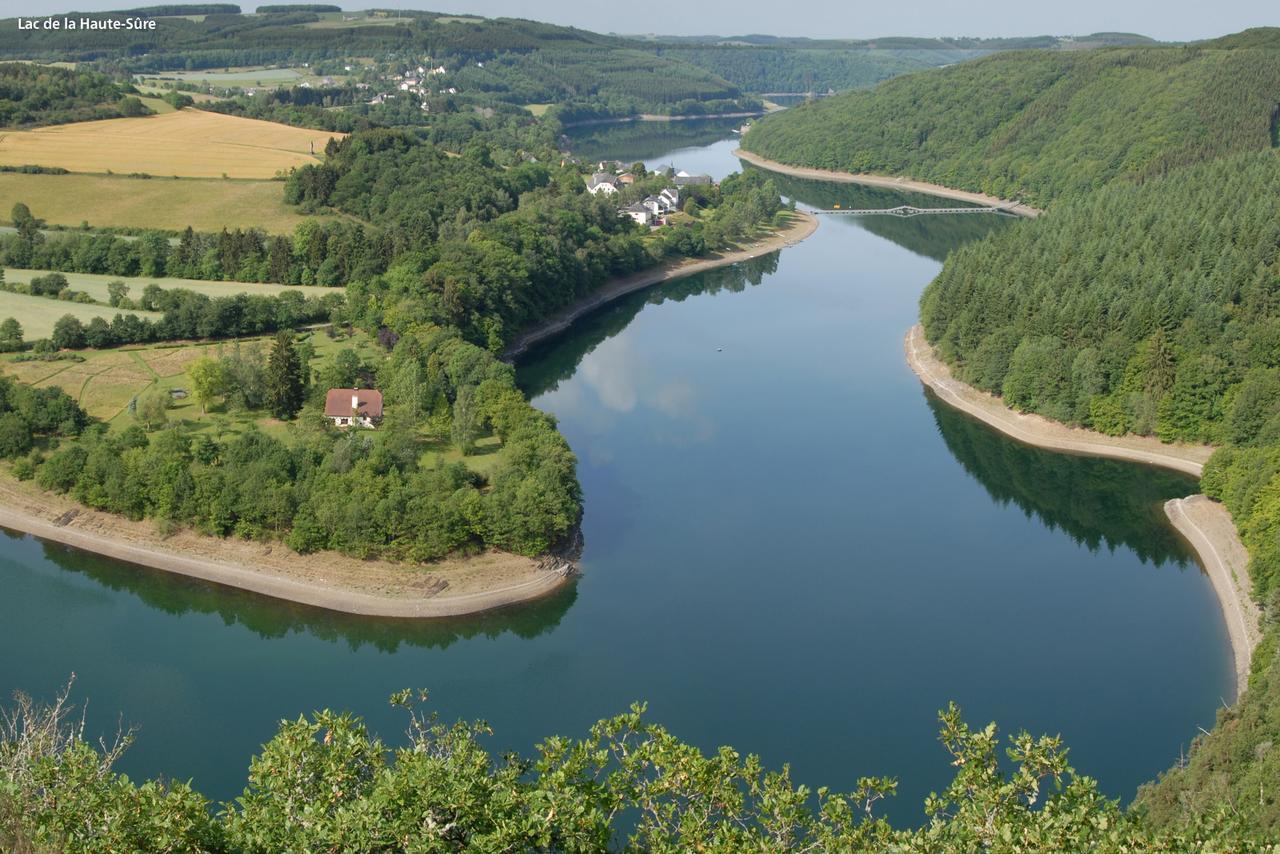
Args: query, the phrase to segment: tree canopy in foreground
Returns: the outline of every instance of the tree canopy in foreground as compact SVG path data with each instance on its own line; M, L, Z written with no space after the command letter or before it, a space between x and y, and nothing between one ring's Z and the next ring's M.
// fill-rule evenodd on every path
M65 693L47 705L21 695L0 721L0 844L21 850L136 851L698 851L1000 851L1244 849L1251 831L1226 807L1183 830L1154 832L1099 793L1095 781L1074 773L1060 739L1018 733L1004 746L995 725L971 728L954 704L939 714L941 752L957 770L951 784L925 801L926 824L916 829L897 829L875 814L876 803L897 789L891 778L852 778L850 791L812 790L727 746L708 756L643 718L644 706L596 724L583 740L552 736L540 744L534 757L490 755L481 741L491 731L480 723L445 724L420 709L427 695L404 691L391 699L409 715L408 737L391 746L369 731L360 718L327 710L281 722L277 733L250 762L246 788L234 802L215 805L185 782L152 780L139 785L112 769L133 735L96 748L88 742Z

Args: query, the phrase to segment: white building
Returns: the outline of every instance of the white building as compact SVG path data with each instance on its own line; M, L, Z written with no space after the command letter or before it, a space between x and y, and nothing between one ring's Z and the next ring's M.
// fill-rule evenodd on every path
M602 194L609 195L615 195L618 191L616 176L603 172L597 172L590 179L587 186L587 190L594 195Z
M649 207L642 203L635 203L619 210L620 215L629 217L636 222L644 226L649 226L652 224L654 215Z

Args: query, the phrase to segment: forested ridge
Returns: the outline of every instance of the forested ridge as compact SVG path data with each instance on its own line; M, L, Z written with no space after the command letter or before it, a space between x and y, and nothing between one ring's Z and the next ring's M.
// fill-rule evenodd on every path
M1131 47L1075 52L1028 51L1005 53L954 66L894 78L869 91L848 93L795 108L757 122L743 140L745 149L782 163L843 171L894 174L1042 206L1065 195L1093 190L1114 179L1140 180L1165 174L1178 167L1240 152L1268 149L1275 144L1277 109L1280 104L1280 31L1270 30L1243 39L1183 47Z

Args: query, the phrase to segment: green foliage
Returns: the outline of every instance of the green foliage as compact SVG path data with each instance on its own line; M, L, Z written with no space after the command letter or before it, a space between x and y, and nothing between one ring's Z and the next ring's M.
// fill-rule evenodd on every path
M167 423L168 417L167 412L172 401L167 389L154 388L147 391L138 396L135 402L134 417L149 430L153 430L163 426Z
M1178 167L1236 153L1271 149L1276 90L1280 87L1280 53L1273 49L1222 50L1199 47L1141 47L1092 51L1010 53L895 78L868 92L853 92L797 107L755 123L743 145L757 154L789 164L846 171L894 174L1041 205L1057 198L1097 188L1116 178L1144 179L1162 175Z
M187 368L186 373L191 382L195 396L200 403L202 413L207 411L209 403L216 397L226 393L228 386L228 377L223 365L219 360L211 357L203 357L193 361Z
M662 230L660 240L650 239L617 213L618 201L586 194L581 176L573 169L526 164L507 169L492 164L489 150L477 145L464 157L451 157L436 146L402 130L354 134L337 146L324 165L295 171L286 187L286 198L305 207L329 206L376 223L382 233L338 254L348 268L334 271L336 281L348 281L347 319L373 333L385 325L398 332L412 324L426 322L459 329L467 340L499 352L519 331L613 279L653 265L670 255L698 254L736 242L769 223L782 205L776 185L758 171L728 178L719 186L700 190L704 210L697 220ZM332 241L319 231L300 231L293 242L295 257L335 257ZM379 247L378 256L362 269L386 275L360 275L351 271L363 247ZM666 185L657 177L631 192L642 194ZM322 277L326 265L307 261L307 269Z
M1166 441L1255 443L1264 435L1280 438L1280 328L1275 317L1280 276L1280 205L1280 161L1267 151L1190 167L1140 185L1115 183L1087 196L1059 203L1043 220L1024 222L955 252L922 297L921 316L927 335L967 382L1004 394L1010 405L1112 434L1153 433Z
M55 323L51 337L54 347L58 349L77 349L85 346L85 330L80 320L71 314L66 314Z
M304 403L305 387L301 363L294 345L293 334L288 331L282 331L277 334L267 362L264 378L264 388L267 407L278 419L289 420L294 418Z
M168 524L189 525L209 535L282 540L301 553L330 548L352 556L421 562L492 547L534 556L564 543L579 520L581 499L574 457L548 417L534 410L514 386L513 370L485 351L435 327L414 327L401 336L392 354L378 369L379 384L388 390L389 418L377 432L328 430L305 412L290 442L254 430L221 442L206 436L196 440L180 425L147 435L136 429L119 435L92 428L78 441L65 441L33 471L41 487L68 494L88 506L137 519L153 518ZM299 352L289 333L281 333L265 363L251 347L193 362L187 373L202 405L223 394L230 407L266 408L278 417L294 416L302 405ZM0 412L0 453L18 458L45 436L74 437L87 422L82 412L58 389L33 389L6 379ZM459 463L424 464L423 447L449 439L459 398L473 439L497 431L504 454L487 481ZM134 415L151 430L164 426L167 392L158 389L139 398ZM444 413L443 435L430 435L438 413Z
M862 777L848 793L793 784L788 770L768 771L758 757L723 747L708 756L643 718L644 706L594 725L585 739L547 738L532 759L513 754L495 760L481 744L491 731L483 723L446 725L418 708L427 694L403 691L391 699L410 714L404 746L389 747L354 716L326 710L280 723L277 733L252 760L244 793L212 818L206 801L186 784L134 783L113 769L132 739L130 734L97 750L86 742L64 694L47 707L21 696L0 730L0 844L94 851L599 851L613 849L657 851L906 851L1180 850L1237 849L1267 839L1224 810L1206 814L1187 828L1154 832L1099 793L1095 782L1072 771L1060 739L1018 733L1002 753L995 724L971 729L953 704L939 715L941 742L957 773L946 789L925 802L929 822L919 829L896 829L874 814L877 803L896 792L894 779Z
M21 325L14 317L9 317L0 322L0 352L20 352L24 347L23 330Z
M109 76L96 72L76 70L18 62L0 63L0 127L25 127L67 123L147 114L151 112L136 98L124 97L131 88L117 83Z

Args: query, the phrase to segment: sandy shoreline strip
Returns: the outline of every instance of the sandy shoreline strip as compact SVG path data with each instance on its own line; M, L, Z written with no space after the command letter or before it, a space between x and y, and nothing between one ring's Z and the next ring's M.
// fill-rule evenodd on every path
M765 255L795 244L812 235L819 224L816 216L796 210L791 223L761 239L740 249L703 258L687 259L662 265L625 277L613 280L582 299L553 314L542 322L523 331L502 354L503 359L510 360L519 356L535 344L564 331L579 318L624 295L670 280L687 276Z
M137 522L95 510L4 476L0 478L0 526L112 558L282 600L348 614L393 618L442 618L474 614L543 597L563 587L573 576L573 564L555 559L539 560L498 552L426 565L395 564L383 561L365 561L332 553L297 555L281 544L215 538L186 530L163 539L149 522Z
M1152 437L1127 436L1113 437L1085 429L1071 428L1038 415L1019 413L1005 406L999 398L974 388L952 376L949 366L937 359L920 326L916 325L908 331L904 344L908 363L923 382L932 388L943 401L966 412L1011 437L1027 444L1058 451L1119 459L1163 467L1199 477L1204 463L1214 451L1214 447L1203 445L1165 444Z
M1172 524L1197 553L1218 597L1234 653L1237 694L1241 693L1247 685L1253 652L1261 637L1260 612L1251 595L1251 583L1247 570L1249 558L1247 551L1239 539L1230 514L1224 506L1203 495L1185 497L1165 502L1164 510Z
M1034 414L1021 414L1005 406L999 399L952 377L949 366L937 359L919 324L910 329L903 343L908 363L921 381L945 403L980 420L1019 442L1055 451L1119 459L1167 468L1199 477L1212 450L1212 446L1168 445L1147 437L1112 437L1092 431L1069 427ZM1233 653L1237 695L1246 687L1252 656L1261 635L1259 610L1251 597L1251 585L1247 570L1248 554L1225 507L1201 494L1166 502L1163 510L1173 525L1194 550L1211 583L1222 610Z
M732 154L738 158L760 168L798 178L858 184L920 193L987 206L1000 206L1017 215L1033 218L1040 214L1041 210L1019 202L1003 199L985 194L955 189L941 185L899 177L792 166L768 159L738 148Z

